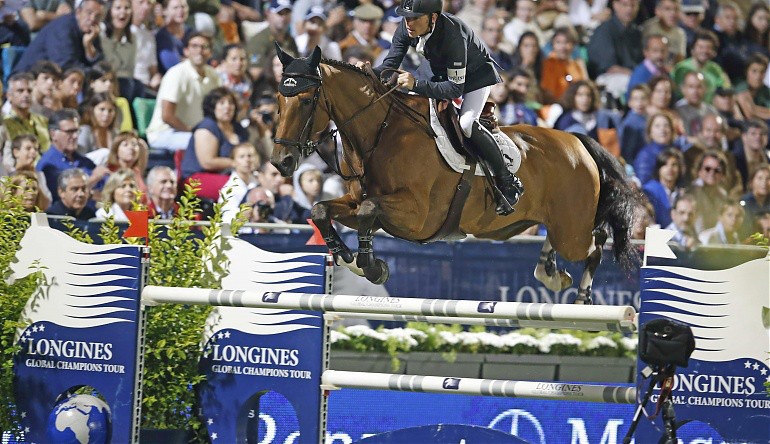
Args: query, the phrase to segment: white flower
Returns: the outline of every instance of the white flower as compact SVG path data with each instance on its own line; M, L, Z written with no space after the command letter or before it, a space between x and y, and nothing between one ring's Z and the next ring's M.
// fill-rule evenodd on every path
M624 338L621 338L620 342L624 349L631 351L635 351L637 349L638 343L638 338L634 337L635 338L622 337Z
M329 339L331 344L333 344L339 341L349 341L350 337L347 335L343 333L339 332L333 329L330 333L330 337Z
M398 342L402 343L406 343L409 347L414 347L418 345L418 341L412 337L410 333L406 329L400 328L396 328L394 329L386 329L381 332L387 337L385 338L395 338Z
M460 342L460 339L457 334L454 333L449 331L442 331L438 333L439 337L445 342L450 345L454 345Z
M352 337L357 337L364 336L379 340L384 342L387 340L387 336L380 332L374 330L364 325L356 325L345 328L344 332Z
M512 348L519 345L529 346L540 349L540 341L536 338L532 336L527 335L523 335L517 332L512 332L500 337L504 341L505 345Z
M597 336L588 343L586 347L589 350L594 350L598 349L602 347L617 348L617 343L610 338L603 336Z
M550 333L542 337L540 341L540 351L544 353L549 353L552 346L557 345L563 345L570 346L570 345L578 347L583 343L577 338L568 334Z

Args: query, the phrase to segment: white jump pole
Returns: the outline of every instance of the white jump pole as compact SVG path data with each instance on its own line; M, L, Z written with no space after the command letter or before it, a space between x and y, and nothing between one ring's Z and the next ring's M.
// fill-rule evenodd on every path
M599 385L576 383L519 381L411 375L342 371L328 370L322 373L322 387L328 389L347 388L452 394L464 394L468 395L525 398L552 400L628 404L634 404L636 400L636 391L635 387Z
M522 321L538 321L551 328L570 328L617 331L634 331L636 312L631 306L611 306L554 304L431 299L396 297L383 297L259 291L231 290L220 290L193 288L146 286L142 293L142 302L146 305L167 304L187 304L275 309L295 309L330 312L417 316L458 317L481 319L506 319Z

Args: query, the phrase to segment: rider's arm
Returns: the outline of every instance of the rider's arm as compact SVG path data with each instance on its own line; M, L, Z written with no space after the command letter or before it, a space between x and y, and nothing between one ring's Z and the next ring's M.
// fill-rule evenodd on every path
M444 42L454 42L453 44L447 45L442 45L441 51L444 53L446 62L446 73L434 72L434 74L442 77L436 81L432 81L437 78L435 77L429 81L423 80L416 80L415 84L412 90L418 94L436 99L453 99L461 97L464 91L464 86L466 78L467 57L467 44L466 37L461 33L459 29L447 26L445 29Z

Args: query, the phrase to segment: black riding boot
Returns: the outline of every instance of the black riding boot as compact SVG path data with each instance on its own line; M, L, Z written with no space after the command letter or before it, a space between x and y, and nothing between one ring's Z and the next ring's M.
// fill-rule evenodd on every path
M525 190L520 180L507 169L501 152L496 141L488 130L482 126L479 122L474 122L471 135L469 139L482 159L486 162L494 175L495 180L499 193L496 193L497 202L496 211L499 215L508 215L514 211L514 207Z

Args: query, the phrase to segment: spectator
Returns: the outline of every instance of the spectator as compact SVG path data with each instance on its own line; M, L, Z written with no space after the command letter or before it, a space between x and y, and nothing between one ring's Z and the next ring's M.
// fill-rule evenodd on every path
M755 54L748 58L746 72L746 80L738 84L735 89L736 93L736 100L741 111L746 119L757 118L766 121L770 120L770 89L763 82L767 72L768 62L768 58L761 54Z
M259 23L258 31L252 35L245 35L245 48L250 57L249 62L249 73L253 79L260 79L263 73L264 66L268 65L276 54L275 49L275 43L279 44L283 50L293 55L298 55L297 46L289 31L293 6L291 0L272 0L269 7L265 13L265 23Z
M206 63L211 54L211 39L200 33L193 33L188 36L185 50L186 60L169 70L163 78L157 97L157 103L147 130L147 137L150 147L159 149L176 150L184 149L189 145L192 135L192 128L203 119L203 97L219 86L219 77L215 70Z
M694 227L694 222L696 219L696 199L691 195L682 193L675 198L671 210L671 218L672 222L666 227L666 229L675 231L675 235L670 240L676 243L687 250L691 250L700 243Z
M727 201L727 193L722 186L727 166L727 162L721 152L709 151L700 156L696 165L696 178L690 186L690 193L694 195L698 211L698 216L695 221L696 232L701 233L707 229L712 228L716 225L719 212L723 203Z
M555 29L552 39L553 50L543 62L542 74L540 85L546 103L559 102L572 81L588 80L588 74L584 62L580 59L572 59L572 53L577 41L577 36L572 28L563 27Z
M531 79L540 79L542 72L542 52L540 48L540 41L534 33L527 31L521 35L519 42L512 57L514 65L529 71ZM531 81L529 90L527 96L527 101L541 103L542 101L541 92L537 81Z
M635 158L633 164L635 174L643 185L653 178L656 170L657 157L665 150L672 147L675 135L674 130L674 122L669 113L661 112L650 116L647 125L647 137L649 141L639 152Z
M64 0L54 1L33 0L25 3L19 12L20 17L26 24L31 32L36 33L49 23L57 18L68 15L72 13L72 8L69 2Z
M303 27L304 33L297 35L295 39L299 56L306 57L310 55L316 46L320 47L325 58L336 60L342 60L342 55L340 47L337 43L328 38L326 34L326 23L327 17L323 6L318 5L311 7L304 19L304 23Z
M757 119L750 119L744 124L741 136L741 142L737 148L733 153L735 157L736 167L743 179L743 187L745 188L750 181L747 179L754 176L757 169L768 166L769 161L766 150L768 143L768 126L764 121Z
M89 178L86 172L79 168L70 168L62 171L58 177L57 186L57 200L48 208L47 213L53 215L69 216L79 220L88 220L95 217L95 211L89 206L90 188L88 184Z
M260 98L267 96L275 96L278 90L278 83L282 76L283 66L276 54L269 62L267 67L263 71L263 76L254 83L254 91L252 95L252 102L254 102ZM353 49L360 48L358 47L354 47Z
M257 187L259 183L254 173L258 166L262 163L259 155L255 147L249 143L242 143L233 147L230 154L233 164L233 170L228 180L222 188L223 192L219 197L219 202L224 202L223 211L223 222L230 223L239 214L241 203L245 201L246 195L250 189Z
M246 196L245 203L250 207L248 222L253 223L263 223L286 224L286 222L275 217L273 213L275 209L275 198L273 193L269 190L261 186L259 186L250 190ZM268 233L289 234L289 229L272 229L244 227L238 232L242 234L251 234Z
M313 206L320 200L323 181L323 176L321 171L316 166L306 162L299 166L293 176L294 193L293 197L294 203L289 222L299 224L308 224L307 220L311 217L310 213Z
M644 40L644 60L633 69L628 85L629 92L637 85L642 84L646 84L655 76L668 74L668 69L667 65L669 60L668 46L666 44L666 38L659 34L648 34Z
M96 211L96 218L105 219L111 217L117 222L127 222L128 218L124 212L131 210L132 205L136 198L137 187L134 172L129 169L121 169L111 175L104 186L102 207Z
M701 119L700 130L695 137L695 145L707 150L727 151L728 146L725 136L725 125L724 120L720 114L716 114L708 113Z
M29 71L35 63L41 60L49 60L55 63L63 69L74 67L87 68L100 60L103 56L99 36L99 24L105 11L101 0L82 0L79 4L74 13L57 18L41 29L39 33L26 50L15 67L13 72L22 72Z
M98 166L105 165L111 172L115 172L120 169L131 169L135 174L135 180L139 191L143 193L142 202L146 202L146 197L148 193L148 189L142 178L148 162L148 150L145 142L133 132L124 132L117 135L111 144L109 149L102 149L89 153L88 157Z
M47 209L50 202L39 188L38 179L34 172L29 170L19 170L9 178L10 190L16 195L21 197L21 202L22 206L26 212L34 213L39 211L43 212Z
M704 230L699 236L700 242L705 245L734 245L741 244L741 239L738 232L739 228L742 226L743 220L745 214L743 208L736 202L726 202L721 205L717 224L712 228Z
M743 78L746 72L746 62L749 55L748 42L740 31L740 24L742 20L742 13L740 9L733 1L728 0L724 0L719 3L716 16L714 28L719 40L719 50L716 61L723 68L730 79L732 83L739 83Z
M673 81L667 76L656 76L651 79L648 84L650 88L650 99L647 108L647 115L649 116L659 112L672 112L672 102L674 87Z
M634 23L639 7L639 0L616 0L612 2L613 16L597 28L592 36L588 45L589 73L593 76L598 76L602 74L618 74L623 75L628 79L633 68L643 60L642 45L642 32Z
M116 96L117 86L117 79L111 65L106 60L98 63L88 71L85 102L89 101L92 95L100 93L105 93L110 95L118 111L117 118L120 131L133 131L133 124L130 105L128 101L125 97Z
M486 18L492 15L495 8L495 0L466 0L463 6L455 15L470 27L477 36L481 35L485 17Z
M84 106L82 116L82 123L78 137L78 150L82 150L81 153L85 154L96 150L107 149L112 146L113 140L118 133L117 122L117 109L111 94L107 93L96 93L91 96Z
M292 198L291 185L285 184L285 181L278 170L269 162L263 162L258 171L257 175L260 185L270 191L275 197L276 204L274 214L275 218L288 222L294 203Z
M148 172L146 180L149 194L148 195L149 199L148 208L150 218L158 217L161 219L172 219L178 212L178 204L176 203L177 181L177 177L173 170L166 166L159 165L154 167Z
M770 212L770 166L765 164L755 169L749 179L748 191L742 198L740 202L746 213L743 224L740 231L740 237L743 239L753 234L756 230L755 223L758 217L763 213Z
M761 234L765 239L770 238L770 210L761 210L755 215L754 222L754 226L752 230L752 234L757 233ZM751 239L744 242L747 243L753 243Z
M42 115L31 111L32 101L32 86L34 83L34 79L32 75L28 73L19 73L11 76L8 80L8 86L7 97L11 107L10 113L3 118L3 124L7 131L7 136L9 140L13 140L20 135L27 134L34 135L39 143L41 151L47 151L51 142L47 129L48 125L48 119Z
M711 104L717 109L719 113L725 121L728 127L726 133L728 141L733 142L737 140L740 136L744 121L743 117L734 98L735 94L733 88L717 88Z
M132 5L131 0L112 0L104 21L102 25L101 39L106 61L110 63L117 77L119 96L127 98L130 104L134 98L143 96L143 88L141 82L135 81L133 77L136 63L137 46L136 41L131 31L132 13Z
M55 113L51 118L48 125L51 142L51 146L42 156L36 168L44 173L47 183L59 183L58 189L62 189L62 185L58 182L58 177L65 169L78 168L87 175L86 183L90 189L98 184L110 173L106 167L96 167L90 159L77 152L77 136L79 132L80 120L76 111L71 109L63 109ZM57 193L52 190L54 202L58 199Z
M619 125L619 120L616 115L607 110L600 108L600 97L595 85L589 80L581 80L572 83L564 94L562 102L563 112L556 121L554 128L566 131L589 135L609 149L610 132L615 132ZM619 147L616 132L614 138L614 147L619 155Z
M611 17L612 11L609 7L609 2L606 0L595 0L591 1L585 0L569 0L569 5L568 10L570 22L577 28L582 30L581 34L586 35L591 35L597 27Z
M652 179L646 182L643 187L643 191L649 200L654 209L655 217L655 222L662 227L670 225L672 221L671 216L672 205L676 198L680 193L679 186L684 175L685 164L681 152L674 148L666 148L657 156L653 173Z
M653 226L655 222L655 211L653 207L643 194L636 201L634 208L634 212L633 221L631 229L631 239L640 240L645 240L646 228Z
M686 46L688 49L688 56L698 32L706 31L701 25L704 21L706 9L702 0L682 0L680 19L679 26L684 30L686 38Z
M31 171L36 177L36 184L43 197L42 203L46 209L52 201L52 194L49 188L44 174L40 171L35 170L40 154L40 147L37 139L34 135L28 134L23 134L15 137L11 144L11 151L13 162L11 172Z
M538 42L544 42L547 40L546 35L537 23L536 18L537 2L532 0L515 0L515 12L511 20L504 26L503 31L506 41L515 46L520 45L520 40L526 32L533 34Z
M364 3L354 9L352 14L353 20L353 28L349 34L339 42L340 49L344 55L345 51L350 48L356 46L362 46L371 51L376 60L384 50L390 48L390 42L386 42L379 38L378 35L381 21L384 15L383 10L371 3Z
M751 7L747 15L748 19L746 20L744 32L747 42L749 54L758 52L766 56L770 56L770 9L766 3L756 2Z
M35 79L33 86L31 111L49 118L55 112L63 108L59 94L59 89L63 74L60 67L54 63L46 60L41 60L36 62L30 71Z
M693 43L691 47L691 57L676 64L672 76L678 87L682 86L685 75L689 72L694 71L700 73L704 76L705 86L705 91L704 100L709 104L717 88L729 88L731 85L730 79L720 66L713 61L719 44L717 37L712 32L703 30L695 34Z
M655 7L655 16L645 21L642 26L643 40L652 35L659 35L665 37L665 41L667 45L671 59L667 59L664 63L668 64L672 62L677 62L685 58L686 54L686 36L684 30L678 26L680 10L680 0L658 0Z
M628 104L629 110L621 123L618 131L621 150L621 157L631 162L646 143L646 135L647 117L646 110L649 103L650 90L647 84L638 84L630 91Z
M83 70L79 68L70 68L64 72L59 92L62 106L66 108L77 108L80 102L80 97L82 93L85 80L85 74Z
M384 12L384 17L379 35L381 39L387 42L392 42L392 40L396 30L400 24L403 18L396 13L396 8L395 6L388 9ZM328 56L324 56L328 58Z
M140 80L145 86L154 91L159 87L162 77L159 71L157 46L154 34L148 26L148 20L151 14L155 1L153 0L132 0L132 22L130 30L132 36L135 40L137 49L133 74L134 78Z
M536 112L526 105L527 94L529 90L529 86L533 81L529 72L519 67L514 67L510 72L511 78L507 85L509 92L509 100L504 106L499 109L500 115L500 122L502 125L525 124L536 126L538 124Z
M239 44L232 44L224 47L223 52L224 56L222 62L217 69L220 77L221 85L227 88L234 93L238 100L238 115L239 119L246 117L249 109L251 96L253 91L253 82L246 72L247 66L247 55L243 47Z
M694 71L690 71L685 75L682 88L683 98L678 101L675 106L676 111L682 121L686 136L692 137L695 136L700 132L700 127L703 117L708 114L718 114L718 112L713 106L708 103L704 102L705 90L705 82L703 74Z
M503 22L499 17L493 15L484 19L482 31L479 36L486 47L490 55L497 65L504 71L508 72L514 66L512 58L509 52L503 50L501 47L503 36L502 32Z
M157 51L157 63L159 71L163 76L172 67L176 65L186 57L184 41L193 30L185 24L189 16L189 8L187 0L166 0L162 2L163 10L164 26L159 29L155 36L155 40Z
M230 155L233 147L244 142L248 139L248 133L237 121L237 99L234 94L224 87L220 87L210 92L205 98L202 106L204 118L193 129L193 136L190 140L181 166L183 178L187 180L194 179L200 181L201 188L198 192L198 196L215 201L219 198L219 192L228 180L230 170L235 165Z

